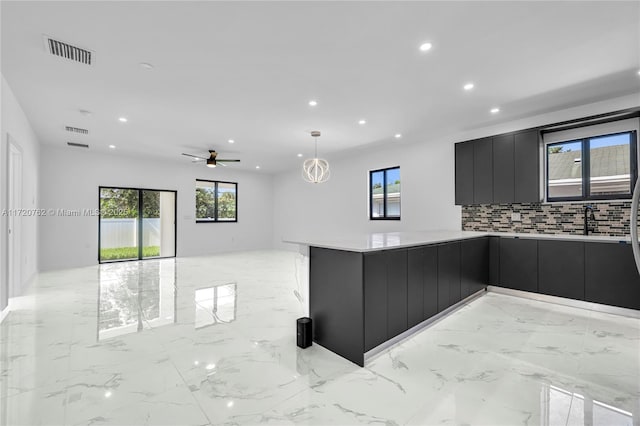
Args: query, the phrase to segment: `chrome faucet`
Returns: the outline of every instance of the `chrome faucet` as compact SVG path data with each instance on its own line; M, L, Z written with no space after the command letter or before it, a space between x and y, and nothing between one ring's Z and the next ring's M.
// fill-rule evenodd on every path
M591 205L586 205L584 209L584 235L589 235L589 230L593 231L594 230L589 227L589 220L596 221L593 208Z

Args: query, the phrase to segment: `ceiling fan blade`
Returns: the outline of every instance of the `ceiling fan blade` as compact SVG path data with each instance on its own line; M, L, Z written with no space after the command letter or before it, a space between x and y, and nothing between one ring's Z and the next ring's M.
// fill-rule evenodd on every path
M221 166L226 167L227 167L227 165L223 163L220 163Z
M184 153L183 153L180 155L191 157L198 159L202 159L202 156L198 156L190 154Z
M205 161L205 159L201 158L194 158L192 161L192 163L199 163Z
M234 159L216 159L217 162L239 162L242 160Z

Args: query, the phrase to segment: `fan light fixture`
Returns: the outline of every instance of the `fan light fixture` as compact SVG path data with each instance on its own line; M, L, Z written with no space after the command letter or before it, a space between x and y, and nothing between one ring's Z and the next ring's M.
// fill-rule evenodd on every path
M317 151L317 138L321 135L320 131L312 131L311 135L315 140L315 154L314 158L311 158L304 161L302 175L305 181L312 183L322 183L327 181L330 177L329 164L326 160L318 158Z

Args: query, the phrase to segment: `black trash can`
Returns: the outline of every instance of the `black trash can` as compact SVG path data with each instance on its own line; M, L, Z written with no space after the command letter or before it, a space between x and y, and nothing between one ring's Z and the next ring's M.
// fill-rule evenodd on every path
M311 318L306 317L302 317L297 320L297 346L304 349L312 345L312 322Z

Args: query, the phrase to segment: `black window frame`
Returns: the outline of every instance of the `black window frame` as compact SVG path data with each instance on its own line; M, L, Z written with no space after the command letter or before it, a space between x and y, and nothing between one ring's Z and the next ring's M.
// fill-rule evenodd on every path
M595 135L587 137L556 142L545 144L545 163L546 169L544 186L545 186L546 202L583 201L616 200L632 199L634 187L637 179L638 172L637 168L638 164L637 153L637 130L626 130L617 132ZM630 134L630 190L628 194L620 194L590 195L590 140L595 139L612 136L621 135L624 134ZM577 142L581 143L581 167L582 193L580 196L563 197L549 197L549 147L567 144Z
M397 216L388 216L387 207L387 173L388 171L397 169L400 170L400 166L394 166L381 169L371 170L369 172L369 180L368 184L369 188L369 220L401 220L401 196L400 199L400 214ZM373 217L373 187L372 183L373 179L373 173L383 172L383 216L379 217Z
M197 219L197 209L194 205L195 217L195 223L238 223L238 183L236 182L215 180L201 179L196 179L196 186L195 190L197 191L197 182L208 182L214 184L214 207L215 219ZM235 185L235 218L232 220L219 220L218 215L218 183L226 184L230 184ZM195 192L194 194L194 202L195 200Z

